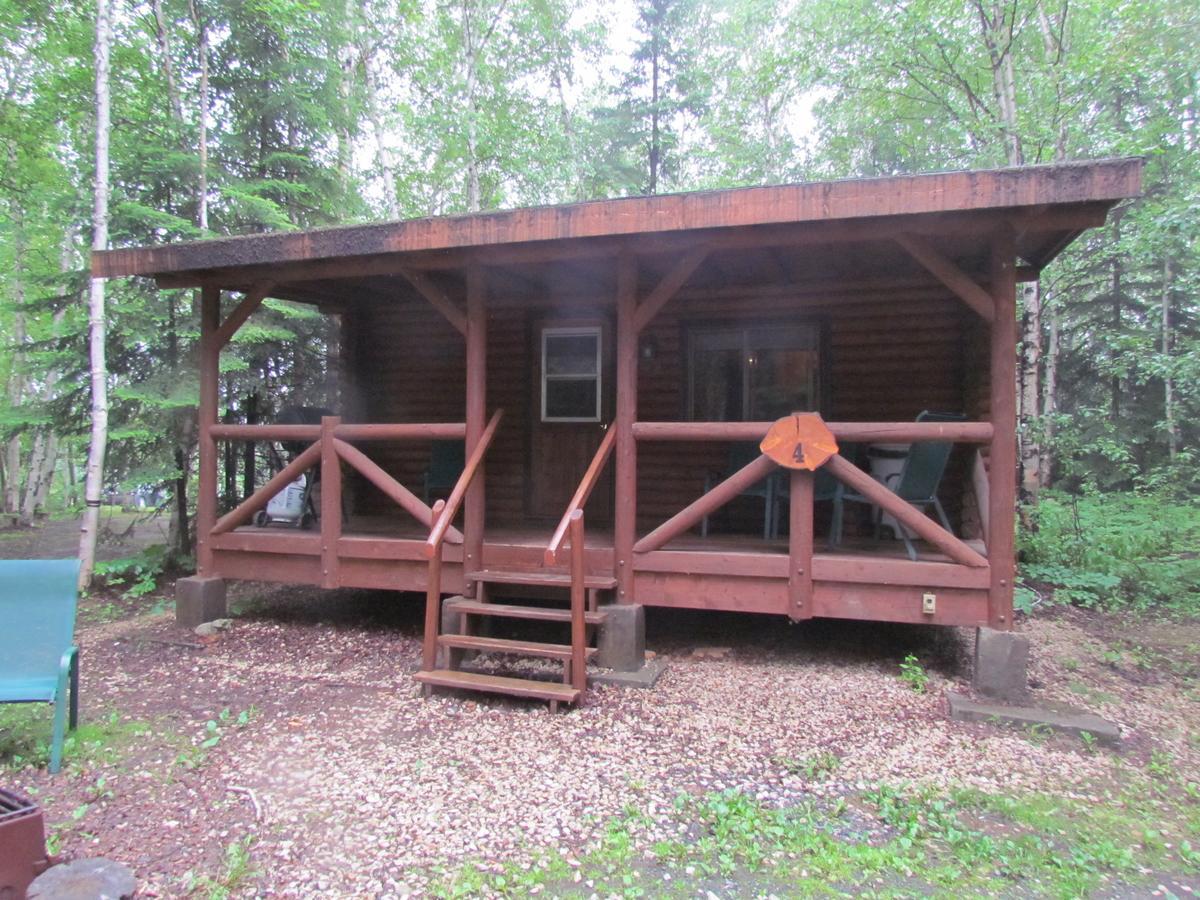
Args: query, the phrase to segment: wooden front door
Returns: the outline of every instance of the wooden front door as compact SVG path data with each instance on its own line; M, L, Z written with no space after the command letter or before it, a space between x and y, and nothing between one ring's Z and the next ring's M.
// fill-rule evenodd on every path
M548 319L534 321L530 341L533 358L531 410L530 470L528 474L527 513L531 518L557 520L563 514L602 439L613 415L613 360L611 324L604 318ZM608 523L612 518L612 485L611 460L586 506L588 523Z

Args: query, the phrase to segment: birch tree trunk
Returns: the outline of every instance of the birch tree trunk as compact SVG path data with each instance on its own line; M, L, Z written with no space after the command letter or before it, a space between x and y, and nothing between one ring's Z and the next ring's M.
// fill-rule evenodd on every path
M105 347L105 285L103 279L91 278L89 293L89 330L91 398L91 434L85 476L85 504L79 553L81 563L79 581L80 589L86 588L90 583L94 566L103 483L103 470L107 439L108 404ZM98 0L94 51L95 59L95 178L92 250L105 250L108 242L110 100L109 90L111 38L111 0Z
M47 439L47 448L42 469L38 476L37 489L34 495L34 513L45 510L60 454L60 447L58 436L53 432L49 432Z
M1170 303L1174 274L1172 262L1169 257L1164 257L1163 265L1161 301L1161 351L1163 358L1164 404L1164 421L1167 434L1168 457L1171 463L1175 462L1179 449L1180 438L1176 420L1173 375L1171 366L1172 340Z
M202 231L208 231L208 217L207 126L210 113L208 51L208 41L206 25L200 11L198 0L189 0L189 11L197 31L199 83L198 140L199 170L197 189L197 224Z
M162 68L167 87L168 99L173 116L177 122L182 122L183 118L182 102L176 81L170 53L166 21L162 5L162 0L152 0L152 10L155 21L155 31L156 41L161 58Z
M365 33L365 26L360 23L359 42L366 92L366 109L371 125L376 148L376 164L379 170L385 205L389 218L398 220L401 216L395 183L395 168L390 150L380 108L378 78L374 69L374 53L370 47L368 37Z
M26 526L33 524L37 496L40 488L39 480L43 472L47 450L47 429L43 427L37 429L34 436L32 448L29 456L25 484L19 517L19 524Z
M1055 419L1057 412L1057 382L1060 347L1059 333L1060 325L1060 314L1056 304L1048 304L1046 308L1049 321L1047 346L1045 356L1042 409L1043 436L1042 441L1042 457L1039 469L1040 487L1049 487L1053 478L1054 457Z

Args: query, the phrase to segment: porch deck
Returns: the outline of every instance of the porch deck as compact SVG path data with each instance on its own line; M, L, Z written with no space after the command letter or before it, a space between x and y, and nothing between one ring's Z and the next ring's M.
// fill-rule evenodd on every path
M818 534L813 556L813 616L972 625L986 609L990 569L965 567L926 543L918 542L919 560L909 561L901 541L848 538L834 549ZM422 553L429 531L407 516L353 516L348 518L337 541L336 581L323 566L321 534L275 526L243 526L212 538L215 562L226 577L296 583L420 592L428 585L428 562ZM663 549L634 555L634 585L638 602L652 606L711 609L780 614L789 613L789 538L771 540L744 534L684 535L671 540ZM481 566L463 567L463 544L444 544L443 591L462 592L467 586L465 574L478 568L567 573L565 567L546 567L542 559L553 527L541 525L487 527L484 537ZM587 529L585 567L588 574L613 576L615 566L613 530L599 526ZM932 591L937 596L934 613L923 612L922 597ZM518 596L538 596L539 588L510 588L508 592ZM965 541L974 550L985 553L983 541ZM505 591L498 585L493 592L500 597Z

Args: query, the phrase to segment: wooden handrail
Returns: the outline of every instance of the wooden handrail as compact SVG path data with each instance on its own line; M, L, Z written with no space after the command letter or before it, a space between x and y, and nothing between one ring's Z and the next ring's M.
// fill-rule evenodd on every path
M992 439L994 429L990 422L831 422L826 424L837 439L849 442L881 441L886 442L944 441L984 444ZM633 435L637 441L760 441L774 423L770 422L638 422L633 424Z
M431 509L410 491L361 451L342 440L334 438L332 442L337 455L392 500L412 515L423 525L429 529L434 525L434 519ZM463 534L451 526L445 535L451 543L459 544L463 543Z
M256 512L265 507L276 494L306 471L314 466L321 458L321 445L319 441L310 446L235 509L218 520L211 529L210 534L217 535L227 532L250 520Z
M503 414L503 410L498 408L492 417L466 462L464 469L440 514L436 517L423 551L424 555L431 560L439 553L442 541L465 496L466 491L476 474L491 442Z
M546 565L553 565L557 563L563 543L575 512L581 510L589 498L612 452L615 443L616 429L610 427L593 457L551 539L545 552L544 561Z
M658 527L635 544L633 549L637 553L645 553L660 549L671 540L690 529L705 517L772 473L777 466L768 456L760 455Z
M381 440L451 440L464 438L466 431L465 423L341 423L334 430L334 436L345 441ZM318 440L321 435L321 425L243 424L213 424L208 431L215 440L274 440L283 441Z
M898 522L941 550L958 563L972 567L988 567L987 559L892 491L840 455L835 453L825 464L831 474L885 512L891 514Z

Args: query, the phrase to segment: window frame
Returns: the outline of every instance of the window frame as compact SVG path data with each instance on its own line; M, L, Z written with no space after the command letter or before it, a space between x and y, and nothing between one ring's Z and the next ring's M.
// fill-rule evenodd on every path
M801 328L811 330L817 355L816 374L817 381L814 399L817 406L816 412L824 416L830 402L829 384L828 323L824 317L803 317L805 318L771 319L704 320L686 323L683 329L686 353L683 418L687 421L707 421L696 418L695 376L696 372L695 359L699 334L723 332L740 335L740 350L742 362L742 396L743 416L749 416L750 399L750 379L746 361L749 350L750 333L759 329L784 328ZM733 421L751 421L747 417Z
M565 423L599 423L602 419L603 361L603 328L597 324L584 326L550 326L541 328L540 415L540 422L550 424ZM561 374L553 375L548 372L547 357L549 339L555 337L593 337L595 341L595 371L591 374ZM551 381L595 381L595 412L594 416L580 417L550 416L546 413L548 396L547 384Z

